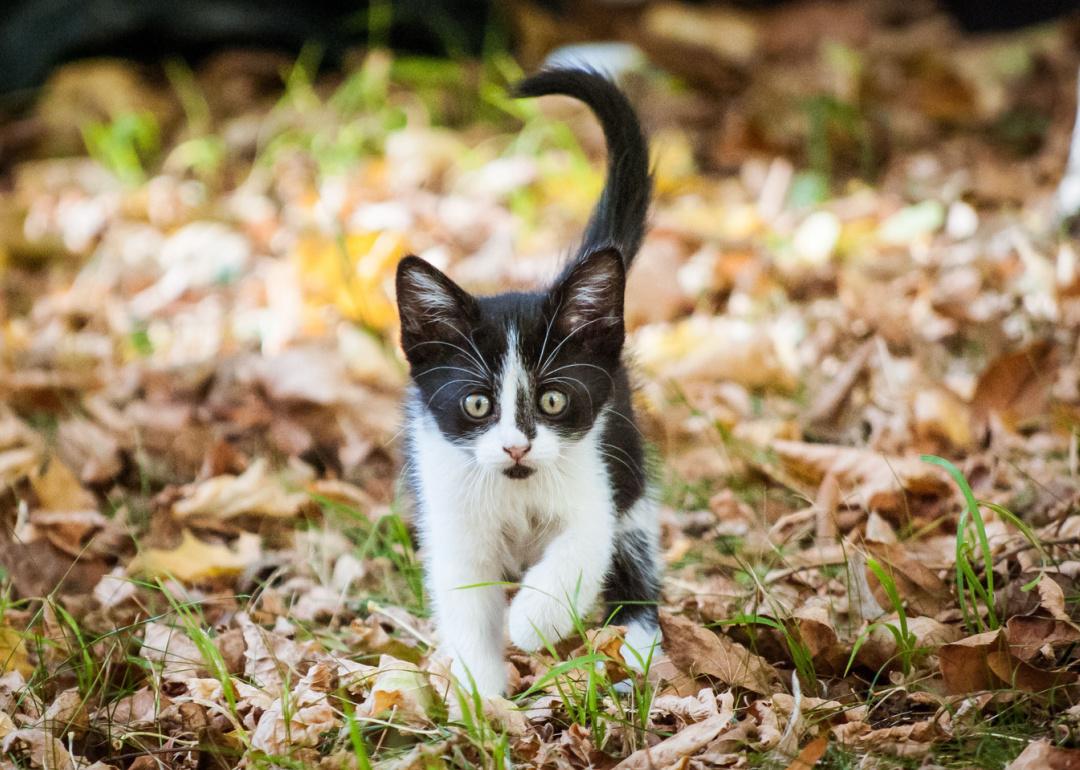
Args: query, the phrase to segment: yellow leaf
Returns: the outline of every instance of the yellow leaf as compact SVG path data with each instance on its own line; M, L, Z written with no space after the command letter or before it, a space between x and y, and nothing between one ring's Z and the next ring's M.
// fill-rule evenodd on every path
M332 304L346 317L380 331L388 330L397 319L390 291L394 269L404 254L406 246L404 236L396 231L378 232L358 232L336 239L320 235L303 237L297 243L293 258L298 267L304 288L310 299L317 304Z
M29 679L35 669L30 660L23 635L14 629L6 626L0 626L0 674L15 671Z
M173 549L147 548L132 561L130 572L141 572L151 576L174 577L185 582L191 582L238 574L245 568L256 561L261 555L260 538L252 533L242 533L237 540L235 549L222 544L209 543L199 539L190 530L184 529L180 546Z
M89 510L97 507L95 497L83 487L73 472L58 457L53 457L44 471L31 477L31 484L39 501L39 507L44 510L59 511L68 511Z

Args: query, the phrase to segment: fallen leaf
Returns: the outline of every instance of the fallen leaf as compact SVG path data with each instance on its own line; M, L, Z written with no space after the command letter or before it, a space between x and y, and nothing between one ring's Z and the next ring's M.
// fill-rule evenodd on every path
M664 640L663 648L677 667L691 676L709 676L728 686L738 686L764 695L773 692L780 675L762 658L725 636L719 635L682 616L661 613L660 622Z
M42 729L29 728L17 730L6 735L0 743L0 754L21 759L28 767L41 768L45 770L75 770L76 766L71 756L60 741Z
M950 694L966 694L995 687L998 681L989 666L988 654L1000 646L1000 632L990 631L965 638L943 646L938 652L939 664L946 690Z
M260 717L250 739L252 747L271 755L285 755L300 747L316 747L323 735L338 728L342 722L329 701L329 694L333 688L332 683L337 678L329 664L321 663L312 667L301 680L289 688L289 692L274 700Z
M824 755L828 747L828 737L824 735L810 741L800 752L796 758L789 764L787 770L811 770Z
M266 691L275 692L287 681L294 679L304 660L315 656L319 649L315 641L297 642L275 631L266 629L253 622L247 613L239 613L237 620L243 635L244 647L244 666L243 671L245 678Z
M246 568L257 561L262 552L259 535L245 532L240 534L236 541L235 547L203 541L198 538L188 529L183 529L181 543L174 549L147 548L137 555L129 565L129 573L161 577L170 577L189 583L238 575Z
M652 770L652 768L665 768L679 760L693 755L712 742L725 731L733 727L732 715L724 713L686 727L652 747L638 750L617 764L614 770Z
M38 507L45 510L56 511L68 511L89 510L97 507L97 503L93 495L83 487L73 473L59 458L52 457L42 473L31 476L31 484L38 499Z
M809 497L813 496L827 475L834 475L843 496L853 495L866 509L882 511L904 511L907 495L943 497L951 493L951 488L947 477L941 469L914 457L893 457L868 449L780 440L774 440L762 448L765 454L760 463L762 470Z
M385 331L397 321L397 314L389 290L397 262L406 254L405 238L398 232L351 232L342 239L324 236L308 236L298 239L292 257L299 270L305 290L314 308L331 303L346 317L363 323L370 328Z
M879 562L885 571L893 580L900 597L914 614L932 616L938 615L947 604L949 593L945 582L920 559L911 554L903 543L884 543L867 541L866 548ZM875 589L875 595L881 606L890 607L889 598L874 574L867 575Z
M978 436L985 435L991 416L995 414L1005 428L1015 431L1031 420L1045 416L1056 369L1054 364L1057 354L1056 346L1049 340L1040 340L1022 349L999 356L984 369L978 380L971 404L974 433Z
M185 498L173 504L173 512L180 520L196 516L206 516L218 519L227 519L244 514L251 514L279 518L289 518L295 516L308 499L306 494L299 492L288 492L282 482L270 474L269 464L264 457L254 461L244 473L238 476L226 474L184 488Z
M733 382L752 388L770 387L787 390L794 386L795 374L781 353L774 338L760 325L725 317L695 316L670 324L653 324L641 327L633 336L632 342L635 358L643 368L667 380L678 382L700 380Z
M434 693L427 676L416 665L384 655L379 659L378 672L375 676L369 695L361 706L362 712L369 716L421 725L430 723L430 713L436 701Z
M1042 607L1050 613L1052 617L1071 624L1072 620L1066 609L1066 599L1062 588L1048 573L1043 575L1037 586Z
M1062 646L1071 645L1080 642L1080 629L1070 622L1049 618L1027 615L1018 615L1009 618L1006 624L1006 636L1009 651L1022 661L1031 662L1044 650L1048 650L1051 656L1056 657L1057 649Z
M1001 682L1001 686L1009 687L1028 692L1043 693L1077 681L1077 674L1067 671L1049 671L1037 668L1015 657L1006 650L992 650L987 655L987 665Z
M206 663L199 648L183 630L160 622L151 621L146 624L140 649L140 656L156 666L163 681L183 681L189 678L207 675Z
M23 634L7 625L0 625L0 674L14 671L25 677L31 677L36 667L30 661L29 654Z
M1007 766L1005 770L1080 770L1080 750L1063 748L1054 745L1045 739L1030 742L1021 753Z

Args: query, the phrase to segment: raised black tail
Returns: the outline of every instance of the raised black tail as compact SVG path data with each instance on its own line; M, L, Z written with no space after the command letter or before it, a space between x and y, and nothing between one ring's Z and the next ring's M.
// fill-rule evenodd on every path
M601 124L607 145L608 166L605 187L587 226L579 256L597 249L614 246L621 251L625 267L629 267L639 248L643 238L652 185L649 169L648 145L634 109L625 96L609 78L591 69L545 69L517 84L515 94L521 98L555 94L566 95L582 101L592 110Z

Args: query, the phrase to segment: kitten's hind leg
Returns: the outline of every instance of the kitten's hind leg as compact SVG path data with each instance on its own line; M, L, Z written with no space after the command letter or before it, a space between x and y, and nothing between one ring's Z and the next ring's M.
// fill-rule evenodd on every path
M605 583L604 594L609 621L613 625L626 626L624 659L631 668L643 672L659 651L661 636L658 619L658 606L660 590L658 549L652 501L643 498L624 515L615 540L611 567Z

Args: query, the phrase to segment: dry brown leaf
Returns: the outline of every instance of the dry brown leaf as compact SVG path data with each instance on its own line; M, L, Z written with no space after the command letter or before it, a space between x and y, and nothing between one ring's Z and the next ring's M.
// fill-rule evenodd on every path
M971 417L969 407L950 391L938 386L925 389L921 389L916 393L912 407L915 432L925 441L944 442L947 447L966 448L972 444Z
M1031 662L1044 650L1048 650L1050 659L1056 657L1057 647L1080 643L1080 631L1070 622L1043 617L1018 615L1009 618L1006 624L1006 636L1009 651L1022 661Z
M992 650L987 655L987 665L1004 686L1028 692L1041 693L1075 682L1078 678L1075 673L1067 671L1046 671L1018 659L1006 650Z
M731 714L723 713L686 727L652 747L638 750L617 764L614 770L652 770L652 768L664 768L685 757L690 757L711 743L725 731L733 727L733 720Z
M997 417L1005 428L1014 431L1033 419L1045 417L1056 370L1057 349L1051 340L1040 340L1022 349L999 356L984 369L979 378L972 400L972 419L976 435L985 435L992 415Z
M907 546L902 543L866 542L866 548L879 562L893 580L901 599L905 600L910 611L914 614L936 616L944 609L950 596L944 581L932 570L908 551ZM890 600L874 574L870 573L867 577L874 588L875 597L882 606L890 606Z
M832 422L840 411L865 370L876 347L874 340L869 340L858 347L829 383L816 394L813 401L803 415L803 423L810 426Z
M147 548L137 555L129 565L129 573L134 574L143 573L151 576L170 577L189 583L238 575L246 568L258 560L262 552L259 536L251 533L241 533L233 548L223 544L210 543L199 539L189 529L183 529L181 543L174 549Z
M719 714L716 693L710 688L704 688L695 696L680 696L672 694L659 695L654 698L651 707L651 714L654 721L657 717L668 716L675 717L685 724L689 724L704 721Z
M691 676L709 676L728 686L737 686L762 694L770 694L775 688L780 676L764 659L724 636L716 634L686 618L662 612L660 616L661 627L664 639L663 648L677 667Z
M183 681L192 677L203 677L207 675L206 664L198 647L183 630L155 621L150 621L146 624L139 655L159 669L162 681Z
M913 457L890 457L869 449L781 440L776 440L762 447L768 459L761 464L762 470L809 497L815 494L825 477L831 474L837 481L842 497L853 496L868 509L883 511L903 511L907 494L943 497L951 492L949 481L942 469Z
M1073 622L1066 609L1066 601L1064 592L1061 586L1048 573L1043 575L1037 586L1042 607L1048 611L1053 618L1069 623Z
M1054 745L1045 739L1030 742L1021 753L1007 766L1005 770L1080 770L1080 750L1062 748Z
M1000 647L1000 632L990 631L965 638L943 646L938 652L940 668L947 693L963 695L996 687L997 680L989 666L987 658L990 652Z
M102 484L116 477L123 470L123 462L120 445L115 437L107 430L92 420L79 417L62 420L57 433L57 450L66 463L77 470L79 478L83 483L94 484Z
M246 612L237 615L237 623L242 631L244 644L244 677L268 692L276 693L286 681L295 680L302 661L315 656L319 649L315 641L297 642L275 631L268 630L253 622Z
M228 475L219 476L184 488L185 498L173 504L173 514L181 519L197 516L206 516L218 519L228 519L245 513L278 518L294 517L309 498L303 492L288 492L280 480L272 476L266 458L259 458L240 476Z
M824 755L828 747L828 736L824 735L814 739L808 743L788 766L787 770L811 770Z
M1077 677L1074 673L1066 671L1049 671L1037 668L1013 655L1009 648L1006 632L992 631L973 636L942 647L939 651L939 662L947 693L961 695L989 689L1013 688L1031 692L1044 692L1076 681Z
M26 763L24 766L46 770L75 770L76 766L71 756L60 740L41 729L20 729L6 735L0 743L0 755L9 756L19 759Z
M384 655L380 657L378 669L368 697L360 708L368 716L421 725L430 723L430 713L436 702L435 694L426 675L416 665Z
M329 700L329 694L334 688L336 673L328 663L319 663L312 667L301 680L289 688L289 692L274 700L262 714L250 738L252 747L271 755L286 755L298 748L317 746L324 734L339 727L340 720Z
M77 738L85 733L89 728L89 716L86 709L86 700L76 687L59 692L47 709L41 721L41 726L55 737L62 738L70 734Z
M864 722L853 722L835 726L831 730L839 743L865 751L872 751L885 753L900 757L924 757L931 749L933 743L949 737L937 720L933 719L889 728L873 729Z

